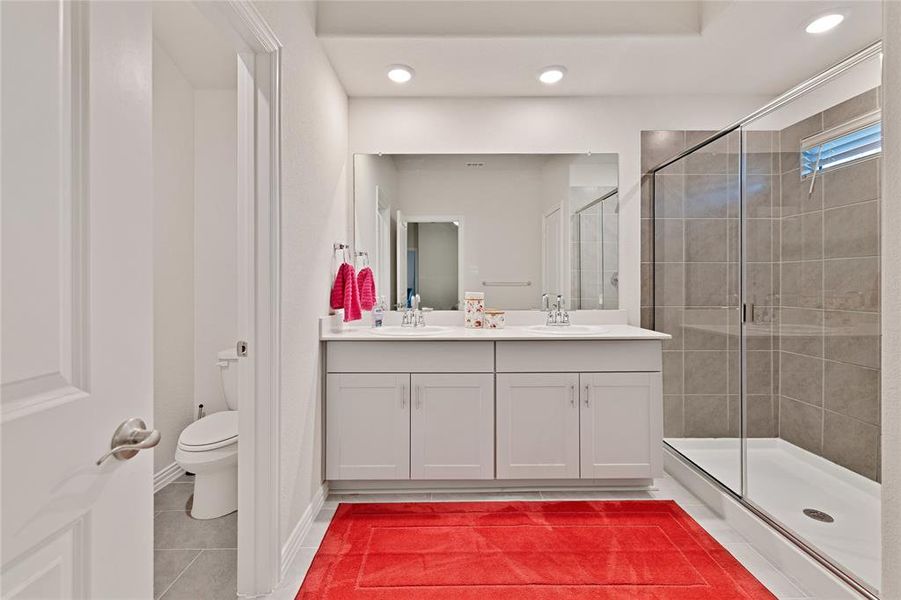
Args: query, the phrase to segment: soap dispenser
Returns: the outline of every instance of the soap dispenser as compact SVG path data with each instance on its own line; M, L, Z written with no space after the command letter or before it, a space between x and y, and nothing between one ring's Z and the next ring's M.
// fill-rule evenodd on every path
M373 307L371 312L372 326L374 328L382 327L383 324L384 314L386 307L386 303L384 296L380 296L377 303Z

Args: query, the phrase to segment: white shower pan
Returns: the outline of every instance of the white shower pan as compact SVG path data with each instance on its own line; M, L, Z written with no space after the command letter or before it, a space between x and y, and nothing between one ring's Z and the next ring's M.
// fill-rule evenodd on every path
M780 438L747 439L748 465L746 498L871 587L877 589L880 583L881 571L881 519L880 484L781 439ZM740 440L736 438L666 438L671 446L733 491L740 492ZM834 522L828 523L816 520L804 514L806 508L822 511L834 518Z

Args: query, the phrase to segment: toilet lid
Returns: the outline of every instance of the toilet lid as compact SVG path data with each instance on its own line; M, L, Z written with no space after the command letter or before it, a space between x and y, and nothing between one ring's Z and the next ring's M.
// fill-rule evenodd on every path
M220 412L214 413L195 421L184 429L179 438L179 446L186 450L196 450L218 448L236 442L238 434L238 411L225 410Z

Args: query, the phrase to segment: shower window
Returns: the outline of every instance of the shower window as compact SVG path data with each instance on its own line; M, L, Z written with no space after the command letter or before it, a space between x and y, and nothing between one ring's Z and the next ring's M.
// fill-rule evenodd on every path
M843 125L836 129L825 132L802 141L801 150L801 177L805 178L813 174L873 156L880 153L882 141L881 130L881 114L877 112Z

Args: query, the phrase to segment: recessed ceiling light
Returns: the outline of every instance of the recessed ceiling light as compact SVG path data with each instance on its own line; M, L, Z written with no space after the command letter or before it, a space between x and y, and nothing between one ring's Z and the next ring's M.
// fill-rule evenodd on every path
M399 64L388 66L387 74L388 78L392 81L399 84L408 83L413 77L414 71L410 66Z
M841 23L844 19L844 15L837 13L822 16L815 19L808 24L805 29L807 33L816 34L827 32Z
M565 67L557 65L543 68L540 72L538 76L539 81L547 85L553 85L559 83L564 77L567 71Z

